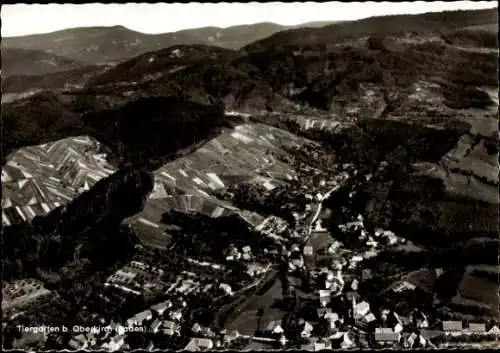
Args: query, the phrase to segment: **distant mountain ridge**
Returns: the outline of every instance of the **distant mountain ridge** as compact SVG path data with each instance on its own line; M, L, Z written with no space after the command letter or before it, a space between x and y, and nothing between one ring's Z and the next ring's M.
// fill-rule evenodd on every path
M267 37L279 31L303 26L308 28L322 26L330 22L310 22L303 25L285 26L273 23L262 23L234 26L226 28L212 27L207 27L183 30L175 32L159 34L148 34L134 31L122 26L102 27L87 27L67 29L49 33L14 37L5 37L2 41L2 48L14 48L39 50L56 55L62 56L89 64L100 64L118 62L129 59L144 53L178 45L204 44L229 49L238 49L253 42Z

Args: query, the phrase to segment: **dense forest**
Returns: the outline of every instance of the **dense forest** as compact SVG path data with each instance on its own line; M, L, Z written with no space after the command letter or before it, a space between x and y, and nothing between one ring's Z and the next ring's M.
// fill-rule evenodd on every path
M246 222L240 217L236 215L227 216L214 219L210 217L199 214L186 214L172 211L163 215L162 222L179 226L181 229L177 231L172 231L172 242L177 253L203 261L226 262L226 256L225 252L230 245L237 246L240 250L243 246L248 245L255 250L274 247L274 241L265 237L250 228Z
M100 75L93 77L87 84L87 86L94 86L114 84L121 82L131 82L135 81L140 82L150 75L157 74L165 75L177 69L181 69L199 63L210 63L214 61L227 60L236 56L237 52L231 50L213 46L203 45L175 45L156 51L148 52L140 55L132 59L121 62L113 68Z
M30 145L40 144L59 139L82 134L84 127L78 115L71 111L71 105L64 101L61 96L49 91L45 91L31 97L2 105L2 128L4 132L2 142L2 155L6 156L15 149Z
M293 225L295 222L293 215L292 205L298 208L304 209L307 201L303 195L292 196L288 192L287 186L279 186L270 191L266 190L264 186L246 183L244 184L236 184L231 186L218 196L222 199L226 199L232 202L235 206L261 214L269 215L273 215L281 218Z
M225 122L223 107L217 105L205 106L187 101L177 97L157 97L138 100L116 109L87 113L81 119L95 137L113 150L120 160L133 164L140 164L149 169L155 169L161 166L173 157L180 149L188 147L208 137L212 137Z
M253 42L242 49L249 54L289 46L324 44L328 45L369 36L386 37L384 36L411 34L416 37L437 35L463 27L498 23L498 10L494 8L470 12L462 10L420 14L416 15L395 15L379 17L372 17L355 21L340 22L319 28L302 28L279 32L266 38Z
M94 265L98 265L118 254L122 244L127 244L126 236L121 239L115 235L120 231L120 224L124 218L133 215L142 208L146 197L153 188L153 182L151 177L148 173L138 169L125 168L100 181L90 190L80 195L67 205L60 207L47 215L35 218L33 222L4 228L3 233L4 252L2 260L4 271L3 275L6 280L31 276L40 277L40 271L57 272L67 264L75 260L75 256L88 258L94 261Z
M251 67L251 76L269 84L275 92L302 104L325 110L330 110L333 102L340 102L356 96L358 88L362 83L372 83L388 89L396 88L401 89L410 86L419 80L439 77L457 85L454 87L455 97L450 94L450 100L457 103L464 99L463 105L472 100L472 105L476 104L477 93L469 86L480 85L497 85L497 53L459 50L442 42L429 41L420 43L416 38L413 44L399 44L395 40L382 36L372 36L367 39L366 43L340 48L328 48L324 45L290 46L280 49L252 52L246 56L235 59L232 63L236 67L246 70Z

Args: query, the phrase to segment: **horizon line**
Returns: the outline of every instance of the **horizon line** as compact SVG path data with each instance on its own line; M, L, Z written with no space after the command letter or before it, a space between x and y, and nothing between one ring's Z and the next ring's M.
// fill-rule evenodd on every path
M299 27L302 25L323 22L331 22L325 26L337 23L346 22L354 22L364 20L371 18L377 18L399 16L417 16L432 13L459 12L462 11L485 11L498 9L498 5L493 7L482 9L462 9L438 11L428 11L420 13L407 13L393 14L370 16L352 20L332 20L322 19L311 21L302 22L297 24L284 24L276 22L268 21L245 23L223 27L219 26L206 26L185 28L174 31L151 33L136 30L122 24L106 25L83 26L75 27L69 27L53 30L46 32L41 32L26 34L6 36L1 36L5 39L10 38L15 38L51 34L66 31L82 29L91 29L104 28L109 29L115 27L122 27L127 30L147 35L161 35L177 33L182 31L186 31L200 29L209 28L226 29L235 27L256 25L261 24L271 24L281 26L289 29L293 29L293 27Z

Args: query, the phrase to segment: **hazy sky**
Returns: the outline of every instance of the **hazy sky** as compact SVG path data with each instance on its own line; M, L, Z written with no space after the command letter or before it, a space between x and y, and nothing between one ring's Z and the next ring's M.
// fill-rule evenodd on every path
M273 22L286 25L293 25L313 21L353 20L377 15L430 12L447 10L492 8L497 6L497 1L476 1L432 2L417 1L401 3L354 2L350 3L333 2L321 3L308 2L298 3L226 3L204 4L197 3L179 4L172 3L146 4L85 4L81 5L67 4L57 4L37 5L29 4L5 5L1 7L2 36L15 36L38 33L44 33L67 28L93 26L107 26L122 25L134 30L146 33L158 33L171 32L183 29L210 26L224 27L261 22Z

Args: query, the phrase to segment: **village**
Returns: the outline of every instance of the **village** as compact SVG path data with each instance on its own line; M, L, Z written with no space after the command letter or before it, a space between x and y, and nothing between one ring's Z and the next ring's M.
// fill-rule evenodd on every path
M500 336L499 323L440 321L435 314L416 307L404 314L388 306L384 308L370 300L366 284L374 276L373 269L364 264L386 249L409 244L406 240L391 231L378 228L371 232L365 227L363 215L356 214L335 229L324 225L323 213L328 211L323 204L332 194L360 176L352 164L332 165L313 149L310 154L313 166L296 157L290 161L297 173L286 190L290 200L306 200L301 204L276 205L292 212L294 223L273 215L265 216L249 226L272 246L260 248L254 246L230 244L223 252L223 261L210 261L189 257L182 262L190 266L173 271L169 265L159 266L152 261L133 260L108 276L98 300L111 305L118 297L142 297L161 292L160 300L118 320L98 314L93 314L90 329L76 332L63 344L72 349L102 349L110 351L142 348L198 351L216 349L254 349L293 348L314 351L325 349L383 347L390 348L459 347L467 342L497 342ZM50 291L33 281L15 286L4 286L3 308L11 310L20 303L31 302L49 295ZM395 293L410 292L416 289L415 283L403 279L395 281L390 290ZM193 314L200 310L201 305L221 320L197 320ZM244 273L231 277L231 268L243 269ZM365 174L360 180L369 180L373 175ZM261 300L272 291L271 300ZM274 187L269 187L264 193L272 194ZM24 287L19 295L18 286Z
M365 227L363 215L356 215L349 221L338 225L338 233L355 239L356 247L348 246L334 237L322 224L323 201L358 174L350 164L336 166L335 173L329 173L298 162L299 181L289 191L290 195L303 194L307 205L293 205L294 226L276 216L268 216L255 227L256 231L275 242L274 248L253 249L249 246L226 248L226 264L214 263L188 258L186 262L192 265L192 269L182 270L172 277L153 265L134 260L110 275L103 286L117 295L130 296L142 296L149 292L162 292L165 299L120 320L107 319L100 315L94 315L94 328L75 333L68 341L68 349L102 349L110 351L140 348L155 349L182 349L194 351L217 349L256 348L297 348L313 351L338 348L397 347L403 348L459 346L470 341L499 341L500 331L496 324L455 321L441 321L416 307L406 316L388 307L375 307L360 288L373 276L372 269L362 267L365 260L376 258L383 249L404 245L406 240L389 231L377 228L372 235ZM238 322L248 322L249 312L245 307L253 297L260 298L256 293L269 286L280 290L281 313L270 305L257 310L258 326L248 330L248 323L238 329ZM229 302L236 301L238 305L230 306L232 319L222 325L215 322L201 324L193 319L192 312L197 310L195 302L200 302L202 296L215 312ZM216 273L224 273L232 263L243 264L247 270L246 279L240 278L236 287L224 282ZM395 292L413 291L416 285L404 280L395 283L391 290ZM50 292L36 284L23 295L32 297L45 296ZM101 294L101 300L111 302L113 297ZM23 299L14 298L9 306ZM245 298L240 305L237 298ZM367 174L363 178L367 180L372 176Z

